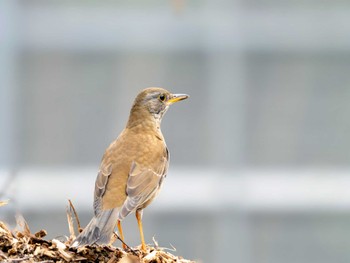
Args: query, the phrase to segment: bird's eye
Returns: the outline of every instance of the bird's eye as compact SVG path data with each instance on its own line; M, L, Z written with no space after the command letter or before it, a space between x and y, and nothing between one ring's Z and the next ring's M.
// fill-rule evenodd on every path
M160 94L162 95L159 95L159 99L162 101L163 101L167 98L166 97L164 94Z

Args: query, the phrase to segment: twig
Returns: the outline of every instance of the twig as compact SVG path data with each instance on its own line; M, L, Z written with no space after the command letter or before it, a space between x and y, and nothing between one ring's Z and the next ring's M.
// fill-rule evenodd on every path
M67 207L67 212L66 210L68 225L70 235L70 239L73 240L74 240L76 236L75 235L74 226L72 216L72 211L71 207Z
M119 241L123 244L136 256L137 256L139 255L135 252L137 251L135 251L128 245L122 240L116 232L114 232L114 236L116 236Z
M72 203L70 199L68 199L68 201L72 210L73 210L73 211L76 221L79 234L81 232L81 228L79 219L76 211L75 208Z
M31 232L29 226L23 216L24 215L18 214L16 214L16 218L17 228L26 236L31 236Z
M160 250L166 250L174 252L177 251L175 247L170 243L171 248L163 247L159 247L159 245L157 241L156 242L154 235L152 238L155 248L155 249Z

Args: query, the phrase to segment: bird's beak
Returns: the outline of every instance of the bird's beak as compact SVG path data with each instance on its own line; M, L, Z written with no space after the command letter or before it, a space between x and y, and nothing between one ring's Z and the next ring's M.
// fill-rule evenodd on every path
M170 105L172 104L188 98L190 96L186 94L172 94L170 99L166 102Z

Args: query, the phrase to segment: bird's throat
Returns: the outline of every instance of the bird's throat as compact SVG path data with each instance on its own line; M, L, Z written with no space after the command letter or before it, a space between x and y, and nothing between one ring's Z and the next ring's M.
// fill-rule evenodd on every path
M152 130L158 132L160 132L160 127L162 118L162 114L161 113L157 114L152 114L148 112L142 111L135 111L130 114L128 122L126 127L130 129L135 129L141 128L144 130Z

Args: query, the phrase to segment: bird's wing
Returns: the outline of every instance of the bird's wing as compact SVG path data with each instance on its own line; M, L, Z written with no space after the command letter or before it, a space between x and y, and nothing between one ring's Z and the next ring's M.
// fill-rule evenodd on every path
M143 167L134 162L132 163L126 188L127 198L124 203L119 213L120 220L122 219L132 212L138 209L142 209L147 202L153 199L160 188L163 180L167 174L168 166L168 151L166 148L166 152L157 165L153 166L157 168L149 168Z
M102 198L106 190L107 183L109 178L112 173L112 166L113 165L109 164L105 166L102 166L99 172L95 182L95 186L94 203L94 212L96 216L100 214L102 210Z

